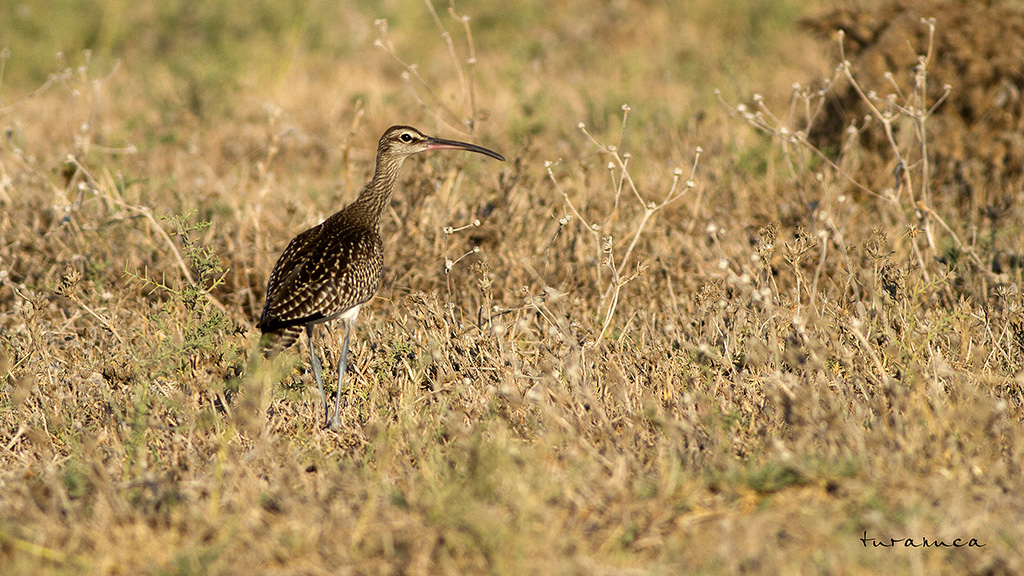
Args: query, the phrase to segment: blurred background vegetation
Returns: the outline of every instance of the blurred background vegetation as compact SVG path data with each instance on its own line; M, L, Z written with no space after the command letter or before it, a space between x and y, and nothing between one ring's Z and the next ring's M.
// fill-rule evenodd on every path
M326 74L340 62L358 59L381 71L394 72L391 61L373 47L378 34L374 21L385 18L392 29L402 30L395 38L396 49L428 79L449 73L448 57L430 15L420 0L398 0L356 4L317 0L253 1L242 7L227 1L200 2L58 1L46 4L5 0L1 3L0 38L10 53L5 72L5 97L8 102L38 87L65 65L81 66L89 52L90 66L99 73L112 69L116 60L152 99L207 120L237 113L237 99L269 95L286 88L291 74ZM814 3L805 1L647 2L619 0L595 4L583 1L506 3L488 0L469 6L480 65L476 68L491 89L496 82L517 91L527 110L505 111L535 125L552 120L542 117L569 95L588 123L614 121L624 100L662 121L680 119L714 103L713 89L719 88L729 97L744 95L789 68L807 65L792 39L795 22ZM455 33L462 33L449 22L443 2L436 9ZM352 98L365 78L352 78Z

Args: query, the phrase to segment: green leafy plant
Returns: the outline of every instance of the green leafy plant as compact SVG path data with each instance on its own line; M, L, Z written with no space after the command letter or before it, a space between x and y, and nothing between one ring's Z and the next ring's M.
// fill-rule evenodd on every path
M159 314L152 318L162 330L180 333L179 338L167 338L160 342L155 360L160 363L173 358L179 371L185 369L195 354L212 354L221 352L225 334L233 328L233 324L224 311L224 306L212 296L211 291L223 284L227 271L221 266L219 257L213 249L199 244L194 236L210 227L210 223L205 221L192 222L196 210L187 213L165 218L174 230L169 234L180 239L183 250L183 257L174 251L179 260L188 261L184 281L177 284L151 277L147 271L140 272L126 269L124 273L140 282L152 292L158 290L168 297ZM184 323L175 330L171 325L183 316L174 312L174 308L179 306L185 309Z

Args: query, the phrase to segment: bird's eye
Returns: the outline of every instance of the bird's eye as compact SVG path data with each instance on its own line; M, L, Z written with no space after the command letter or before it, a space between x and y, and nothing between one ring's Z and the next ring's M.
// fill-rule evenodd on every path
M412 140L412 136L408 133L403 133L399 138L402 142L406 143L410 143Z

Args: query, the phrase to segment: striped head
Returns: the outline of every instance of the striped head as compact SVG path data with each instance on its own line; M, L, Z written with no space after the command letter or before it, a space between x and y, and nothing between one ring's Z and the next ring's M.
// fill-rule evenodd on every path
M386 131L379 142L378 151L378 158L404 158L423 151L441 149L455 149L471 151L504 161L504 157L494 151L475 145L463 142L430 137L414 128L407 126L393 126Z

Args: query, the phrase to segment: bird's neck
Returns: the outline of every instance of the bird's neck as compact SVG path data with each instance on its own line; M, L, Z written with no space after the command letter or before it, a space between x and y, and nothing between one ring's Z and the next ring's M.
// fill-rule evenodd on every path
M364 188L357 199L347 210L356 211L362 214L365 221L375 227L379 226L381 215L389 202L398 179L403 160L403 158L378 159L373 178Z

